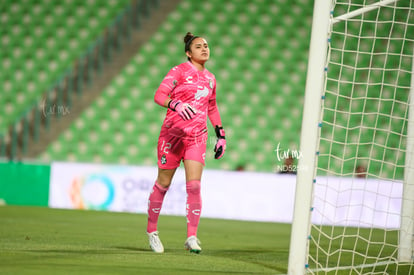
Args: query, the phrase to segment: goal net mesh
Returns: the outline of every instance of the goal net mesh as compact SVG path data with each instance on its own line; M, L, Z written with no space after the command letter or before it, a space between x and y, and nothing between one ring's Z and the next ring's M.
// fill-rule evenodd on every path
M346 274L414 274L413 261L405 262L398 261L398 245L404 176L407 154L414 154L407 151L407 130L410 105L410 90L412 92L414 35L414 1L408 0L393 1L381 6L375 6L379 1L358 0L338 1L332 3L332 22L328 42L328 57L326 62L323 101L321 113L317 164L313 197L312 220L309 239L308 268L309 273Z

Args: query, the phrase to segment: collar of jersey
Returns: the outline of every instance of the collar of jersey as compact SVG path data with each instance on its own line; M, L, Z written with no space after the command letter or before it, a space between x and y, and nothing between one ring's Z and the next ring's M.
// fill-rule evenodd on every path
M191 61L187 61L188 64L196 71L202 73L206 72L206 68L204 67L205 68L201 71L198 70Z

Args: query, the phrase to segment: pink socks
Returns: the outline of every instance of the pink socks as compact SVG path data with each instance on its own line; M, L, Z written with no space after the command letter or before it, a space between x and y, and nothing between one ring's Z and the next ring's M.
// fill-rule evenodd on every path
M157 231L157 227L158 219L161 209L164 197L168 189L163 187L156 182L154 183L153 189L149 197L148 206L148 217L147 232L150 233Z
M201 195L200 180L193 180L186 183L187 199L186 209L187 223L187 237L196 236L201 213L202 203L201 199Z
M200 180L192 180L187 182L186 183L187 199L186 206L187 228L187 237L196 236L201 213L202 204L201 195ZM148 217L147 232L150 233L157 231L158 220L164 198L166 193L168 189L163 187L156 182L149 197L148 206Z

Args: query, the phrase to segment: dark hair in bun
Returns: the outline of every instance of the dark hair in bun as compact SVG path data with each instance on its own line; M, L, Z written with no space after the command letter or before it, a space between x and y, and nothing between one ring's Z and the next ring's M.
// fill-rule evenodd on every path
M195 38L197 38L199 37L194 35L190 32L187 32L187 33L184 38L185 48L185 52L190 51L190 47L192 42Z

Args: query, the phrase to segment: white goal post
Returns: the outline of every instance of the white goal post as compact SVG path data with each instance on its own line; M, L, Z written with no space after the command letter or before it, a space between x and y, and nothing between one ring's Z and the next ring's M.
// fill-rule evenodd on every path
M288 274L335 274L342 269L345 274L410 274L414 272L413 254L414 214L414 2L409 0L315 0L313 17L301 134L299 168L297 175L294 214L291 233Z

